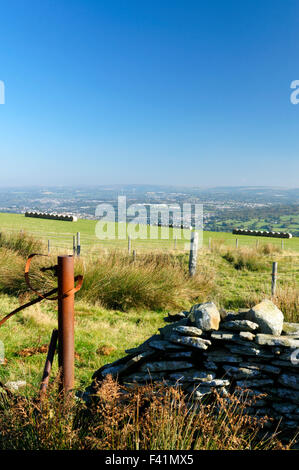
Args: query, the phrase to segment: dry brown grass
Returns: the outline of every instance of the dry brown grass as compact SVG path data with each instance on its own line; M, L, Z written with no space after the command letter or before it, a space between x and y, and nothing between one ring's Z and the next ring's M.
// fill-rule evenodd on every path
M80 401L62 400L53 387L48 396L42 400L0 395L0 449L48 450L69 449L100 450L200 450L287 449L274 437L265 440L260 434L267 419L247 416L246 408L251 402L232 396L226 400L215 394L214 401L195 407L187 402L182 391L177 388L160 385L150 385L128 389L120 386L108 377L98 389L92 403L88 408Z

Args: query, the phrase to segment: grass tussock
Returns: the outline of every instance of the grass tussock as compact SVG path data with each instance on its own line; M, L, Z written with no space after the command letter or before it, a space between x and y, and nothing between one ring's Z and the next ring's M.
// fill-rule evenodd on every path
M45 253L45 246L43 242L32 236L23 232L10 233L0 232L0 248L4 248L12 251L16 253L21 256L26 257L33 253Z
M238 250L229 249L222 255L224 259L230 263L236 270L246 270L252 272L263 272L268 268L269 264L269 260L265 256L264 251L256 250L252 248L243 247ZM266 248L266 245L260 248Z
M285 285L287 286L278 286L276 291L275 296L272 300L277 306L284 314L285 321L292 322L299 322L299 290L297 286L291 286Z
M188 274L187 260L181 259L175 255L155 254L140 254L134 262L131 257L118 252L102 255L98 260L89 262L85 267L84 284L84 289L79 293L79 297L91 303L99 302L105 308L124 310L145 308L152 309L182 308L187 304L199 299L204 300L209 294L213 286L214 277L212 272L204 267L191 279Z
M99 388L93 402L88 408L80 401L62 400L53 387L48 396L41 400L1 395L0 404L0 450L63 450L67 449L96 450L227 450L287 449L275 437L267 438L260 435L267 418L257 418L246 415L247 402L231 396L229 400L216 396L214 402L196 408L186 402L183 392L178 389L161 385L150 385L128 389L119 386L109 376Z

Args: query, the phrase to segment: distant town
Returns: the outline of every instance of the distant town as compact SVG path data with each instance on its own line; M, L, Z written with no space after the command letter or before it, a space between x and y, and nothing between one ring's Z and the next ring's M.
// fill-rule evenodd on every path
M140 185L113 185L109 186L87 187L63 187L0 188L0 212L17 213L24 213L28 211L39 211L49 213L62 213L84 219L96 219L95 210L100 203L111 204L117 212L117 196L126 196L127 205L138 204L149 207L153 204L168 205L170 209L187 203L203 205L203 216L204 230L229 232L237 227L246 229L284 231L292 232L294 236L299 236L299 189L289 189L262 187L234 187L200 188ZM169 223L178 226L182 222L174 217Z

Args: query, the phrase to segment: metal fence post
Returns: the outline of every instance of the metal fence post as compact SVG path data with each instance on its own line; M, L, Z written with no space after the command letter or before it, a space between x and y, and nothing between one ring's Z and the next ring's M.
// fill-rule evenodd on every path
M195 275L197 262L198 244L198 233L196 232L191 232L190 245L189 264L189 274L191 277Z
M74 386L74 294L65 295L74 288L74 256L58 256L58 338L58 363L61 375L61 379L60 387L64 392L68 392L72 390Z
M271 291L272 297L275 296L276 289L277 277L277 267L278 263L277 262L273 262L272 267L272 280Z
M40 391L41 395L45 395L48 385L54 357L57 343L58 335L58 330L54 328L51 338L48 350L48 352L45 364L41 382Z
M76 254L76 237L77 236L73 235L73 255L75 258Z
M128 252L130 255L131 251L131 238L132 237L128 236Z

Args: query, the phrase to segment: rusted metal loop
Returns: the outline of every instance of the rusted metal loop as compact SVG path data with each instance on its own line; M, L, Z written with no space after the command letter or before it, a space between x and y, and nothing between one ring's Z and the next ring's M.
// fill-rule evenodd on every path
M25 269L25 279L26 283L30 290L34 292L36 294L42 299L52 300L56 300L59 298L57 297L53 297L49 298L48 295L50 294L42 294L32 287L29 276L29 271L32 259L36 256L41 256L48 257L49 255L42 254L36 253L32 253L28 258L26 262Z
M26 263L25 270L25 279L26 283L30 290L31 290L36 294L42 299L49 300L57 300L61 297L57 296L53 297L49 297L50 293L43 294L38 291L32 287L30 281L29 276L29 272L32 259L36 256L44 256L48 257L49 255L34 253L29 256ZM83 276L81 275L77 275L73 281L78 282L77 286L63 294L62 298L64 298L74 294L80 290L82 286L83 282ZM57 291L57 289L54 290ZM51 293L53 293L52 290Z
M39 297L39 298L33 300L17 308L5 316L0 322L0 326L3 324L12 316L28 307L33 305L42 301L43 299ZM45 296L49 296L57 292L57 287L46 294L45 295Z

